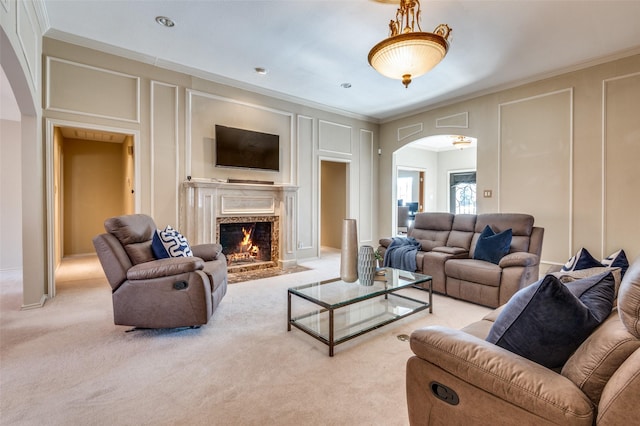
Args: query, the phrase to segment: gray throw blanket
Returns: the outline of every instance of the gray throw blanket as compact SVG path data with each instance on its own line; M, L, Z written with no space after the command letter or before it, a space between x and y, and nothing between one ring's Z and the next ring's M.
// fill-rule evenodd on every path
M390 267L405 270L411 272L415 272L417 268L416 265L416 258L417 252L421 247L421 243L412 237L405 238L401 237L393 237L392 240L385 253L383 264L384 267Z

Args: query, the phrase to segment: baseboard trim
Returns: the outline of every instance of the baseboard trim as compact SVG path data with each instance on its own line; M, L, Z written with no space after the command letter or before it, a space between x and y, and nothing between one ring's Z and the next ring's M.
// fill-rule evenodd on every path
M21 306L21 310L29 310L41 308L45 305L46 301L48 298L47 294L43 295L39 303L35 303Z

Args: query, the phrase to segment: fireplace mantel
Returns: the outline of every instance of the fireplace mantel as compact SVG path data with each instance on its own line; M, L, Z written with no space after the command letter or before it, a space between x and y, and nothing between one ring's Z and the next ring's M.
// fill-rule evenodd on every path
M280 226L279 266L283 268L291 267L296 265L296 238L297 186L284 184L230 183L218 180L194 178L183 182L187 238L195 244L210 243L216 242L216 218L221 217L236 217L262 215L262 216L279 216Z

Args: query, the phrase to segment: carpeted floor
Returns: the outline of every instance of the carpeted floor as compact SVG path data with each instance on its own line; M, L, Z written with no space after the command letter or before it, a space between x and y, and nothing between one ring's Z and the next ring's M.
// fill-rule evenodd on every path
M408 342L399 340L397 336L430 324L439 324L459 328L485 315L490 309L435 295L433 315L424 311L337 346L335 357L329 357L326 346L298 330L286 332L287 287L338 276L340 253L332 252L317 260L300 263L309 270L229 286L228 292L209 324L199 329L182 331L152 330L125 333L128 327L113 326L110 288L95 258L81 258L64 264L57 276L58 295L41 309L20 311L21 285L19 279L3 278L0 286L0 425L408 425L404 383L405 364L411 353ZM418 298L427 296L419 290L412 290Z

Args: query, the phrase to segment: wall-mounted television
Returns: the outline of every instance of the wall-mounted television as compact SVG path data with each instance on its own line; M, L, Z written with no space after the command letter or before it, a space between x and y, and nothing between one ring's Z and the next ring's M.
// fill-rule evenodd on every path
M280 171L279 135L270 134L247 130L240 129L219 125L215 125L215 167L244 168L271 171Z

